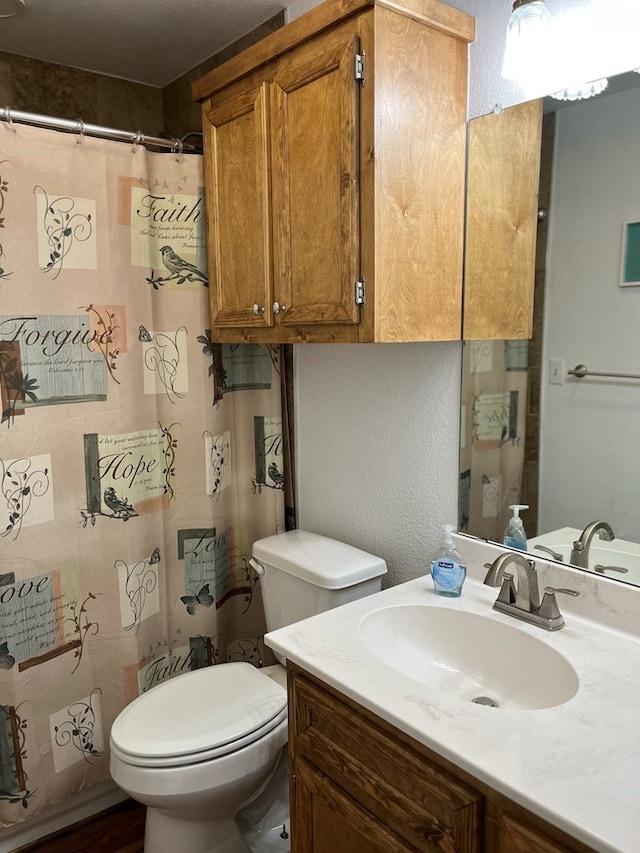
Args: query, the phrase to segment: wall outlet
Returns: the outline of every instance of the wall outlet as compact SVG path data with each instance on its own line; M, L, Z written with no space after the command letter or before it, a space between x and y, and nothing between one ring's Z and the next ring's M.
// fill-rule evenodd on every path
M549 384L564 384L565 378L565 363L563 359L550 359L549 364Z

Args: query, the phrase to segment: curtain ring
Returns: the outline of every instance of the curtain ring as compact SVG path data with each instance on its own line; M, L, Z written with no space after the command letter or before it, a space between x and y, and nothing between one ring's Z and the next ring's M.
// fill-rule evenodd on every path
M8 105L5 109L5 118L7 125L8 129L14 133L18 132L11 117L11 111Z
M137 151L139 146L144 143L144 135L141 131L137 131L134 138L132 148L132 152L134 155Z
M184 145L181 139L177 138L173 139L172 153L176 153L176 160L179 161L179 158L183 155L184 151Z
M85 134L85 126L84 122L80 119L77 120L78 127L78 131L79 135L76 141L77 144L81 144L84 142Z

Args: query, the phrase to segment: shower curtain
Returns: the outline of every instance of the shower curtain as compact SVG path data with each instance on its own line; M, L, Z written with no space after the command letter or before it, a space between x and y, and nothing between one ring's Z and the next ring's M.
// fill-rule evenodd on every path
M259 585L248 564L252 540L282 530L284 482L279 349L252 345L212 346L208 325L202 157L175 153L154 154L136 146L27 127L0 126L0 808L0 825L11 825L108 777L108 738L113 719L134 697L183 672L229 660L264 661L264 620Z

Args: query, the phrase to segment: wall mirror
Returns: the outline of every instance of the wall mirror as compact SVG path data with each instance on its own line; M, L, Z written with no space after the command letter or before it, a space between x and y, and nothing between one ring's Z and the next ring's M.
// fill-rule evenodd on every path
M630 72L611 79L605 94L579 102L544 101L536 263L533 337L528 341L469 340L464 343L461 407L460 488L460 531L501 543L512 504L530 504L522 514L532 555L570 562L573 542L591 521L608 522L616 537L610 542L593 536L587 565L582 568L628 583L640 584L640 168L640 73ZM568 372L584 364L590 373L581 379Z

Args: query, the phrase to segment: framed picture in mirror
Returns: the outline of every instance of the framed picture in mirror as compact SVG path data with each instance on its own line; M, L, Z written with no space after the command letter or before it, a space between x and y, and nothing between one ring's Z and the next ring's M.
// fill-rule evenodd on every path
M620 286L640 286L640 222L626 222L623 227L621 270Z

